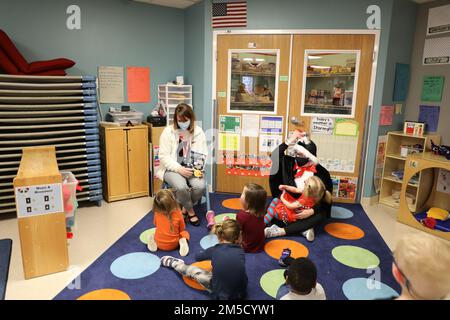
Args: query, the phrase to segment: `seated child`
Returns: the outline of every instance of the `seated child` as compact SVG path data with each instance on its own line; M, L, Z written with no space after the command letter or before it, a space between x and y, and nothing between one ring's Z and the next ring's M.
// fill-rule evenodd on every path
M236 220L240 223L242 232L242 246L245 252L257 252L263 250L265 238L264 231L265 226L264 221L265 208L267 193L260 185L253 183L247 183L244 187L240 200L243 209L237 213Z
M326 295L322 286L317 281L317 272L316 267L312 261L305 257L294 259L289 256L283 261L289 265L284 274L286 283L280 287L277 293L277 300L326 300Z
M235 220L229 219L224 221L220 224L216 224L213 228L213 232L218 236L219 243L197 254L196 260L211 260L212 266L212 271L210 272L192 265L186 265L183 260L168 256L161 257L161 264L166 267L172 268L182 275L194 279L208 291L213 299L226 300L240 300L246 298L248 280L245 267L245 254L241 246L241 231L239 223Z
M179 252L181 256L185 256L188 254L189 250L188 242L190 237L189 233L185 230L185 223L179 206L173 193L167 189L162 189L155 195L153 204L154 218L154 223L156 230L154 234L150 234L148 244L148 249L152 252L159 250L170 251L180 247Z
M397 243L394 253L394 261L392 267L393 276L400 285L402 289L401 293L397 300L435 300L449 298L450 292L450 274L449 270L450 262L450 242L436 237L422 231L421 233L409 234L401 238Z
M271 203L264 218L265 225L269 225L274 218L285 223L287 225L292 222L296 221L296 216L299 211L312 208L316 204L323 198L326 191L325 187L321 179L316 176L312 176L307 180L303 191L298 198L292 197L289 193L285 192L281 195L280 199L275 198ZM295 193L299 193L299 189L295 187L283 185L280 185L280 190L287 191Z

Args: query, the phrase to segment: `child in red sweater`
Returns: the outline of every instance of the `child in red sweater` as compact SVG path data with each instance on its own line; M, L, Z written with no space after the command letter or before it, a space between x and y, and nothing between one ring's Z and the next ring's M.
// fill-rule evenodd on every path
M243 209L237 215L236 220L240 223L242 231L242 246L245 252L257 252L262 250L264 246L265 235L264 234L265 225L264 220L265 208L267 193L260 185L253 183L247 183L244 187L240 200Z

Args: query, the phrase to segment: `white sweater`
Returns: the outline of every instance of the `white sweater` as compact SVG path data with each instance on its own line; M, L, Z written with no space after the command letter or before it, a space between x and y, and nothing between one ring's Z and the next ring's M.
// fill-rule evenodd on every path
M161 180L163 180L164 174L167 170L176 172L181 166L177 161L177 156L176 154L179 142L178 139L178 130L175 130L172 125L165 128L161 134L159 141L159 154L160 164L156 172L156 176ZM196 125L194 129L193 139L191 143L191 150L205 155L207 156L208 151L207 150L206 138L202 128Z

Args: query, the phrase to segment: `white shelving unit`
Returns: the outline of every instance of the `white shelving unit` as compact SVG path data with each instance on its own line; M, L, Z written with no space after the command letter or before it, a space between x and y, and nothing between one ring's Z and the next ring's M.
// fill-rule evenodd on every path
M167 109L167 113L168 118L167 125L171 125L175 108L180 103L185 103L193 107L192 102L192 85L182 85L165 84L161 85L158 85L158 100L163 102Z

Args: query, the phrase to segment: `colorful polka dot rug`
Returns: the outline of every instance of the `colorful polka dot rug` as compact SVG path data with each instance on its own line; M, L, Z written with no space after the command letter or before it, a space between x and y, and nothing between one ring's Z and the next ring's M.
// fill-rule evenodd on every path
M292 257L308 257L316 264L318 272L318 282L322 285L329 300L362 300L390 298L397 295L400 290L391 273L392 257L390 250L359 204L333 204L332 217L315 229L316 239L311 243L301 236L290 236L266 239L265 251L246 254L246 269L248 277L248 300L266 300L275 299L278 289L284 282L283 273L285 269L277 263L283 248L291 248ZM195 263L198 267L211 270L211 261L195 261L196 253L216 244L217 237L208 233L205 220L206 207L204 203L195 208L201 221L201 226L186 225L191 236L189 256L182 258L177 250L166 252L158 250L154 253L149 252L146 245L149 234L154 231L152 211L126 233L98 258L75 280L55 297L56 300L127 300L206 300L210 298L207 292L194 280L183 277L173 270L160 265L160 256L171 255L182 259L188 264ZM222 221L225 216L234 218L239 209L239 195L214 193L210 195L211 207L216 212L216 221Z

